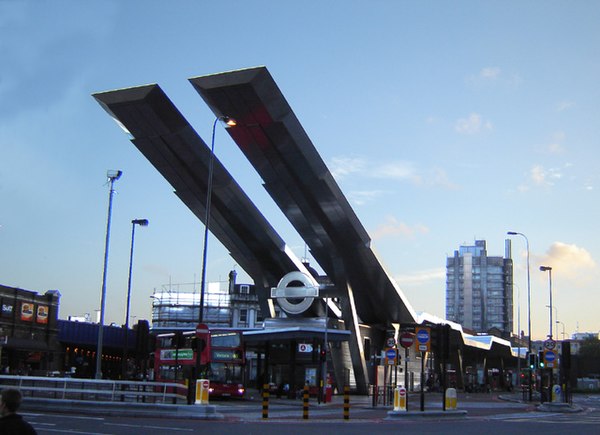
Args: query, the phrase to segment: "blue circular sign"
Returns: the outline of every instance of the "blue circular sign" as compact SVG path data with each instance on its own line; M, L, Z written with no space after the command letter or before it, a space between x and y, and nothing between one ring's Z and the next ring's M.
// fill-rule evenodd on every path
M427 330L422 329L418 331L417 335L417 339L420 343L424 344L428 342L429 340L429 334Z
M389 359L395 359L396 357L396 349L388 349L386 353L386 357Z
M555 360L556 356L554 352L552 351L547 351L545 354L545 358L547 362L552 362Z

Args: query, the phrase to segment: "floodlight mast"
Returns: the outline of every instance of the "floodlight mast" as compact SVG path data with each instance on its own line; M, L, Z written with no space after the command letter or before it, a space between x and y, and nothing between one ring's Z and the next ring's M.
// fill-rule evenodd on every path
M103 336L103 332L106 298L106 290L107 272L110 234L112 207L114 188L114 182L122 176L122 170L108 170L107 175L109 186L109 199L107 224L105 244L104 261L103 275L101 295L100 318L97 341L95 379L102 379L102 358Z

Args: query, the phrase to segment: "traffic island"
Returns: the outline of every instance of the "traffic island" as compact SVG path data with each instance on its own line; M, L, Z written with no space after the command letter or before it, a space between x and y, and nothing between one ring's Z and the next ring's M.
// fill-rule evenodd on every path
M384 420L394 420L406 418L412 418L416 417L429 418L450 417L454 418L459 417L464 417L468 414L466 410L449 410L445 411L441 410L421 411L395 411L391 410L393 411L388 411L388 415Z
M23 404L22 408L28 411L45 411L59 413L70 413L74 411L87 415L124 416L138 417L177 418L184 418L204 420L221 420L225 417L218 412L216 405L187 405L157 404L122 402L86 401L82 401L63 399L52 399L28 398Z
M556 402L547 402L541 404L536 407L536 410L542 412L548 412L569 413L573 413L582 412L583 408L577 405L572 405L568 403Z

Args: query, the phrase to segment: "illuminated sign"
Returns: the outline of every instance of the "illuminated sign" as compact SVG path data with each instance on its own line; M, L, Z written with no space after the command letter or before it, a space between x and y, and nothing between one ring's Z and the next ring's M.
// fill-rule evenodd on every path
M192 349L164 349L160 351L160 360L177 360L181 361L186 360L194 360L194 353Z
M214 361L232 361L241 359L241 356L239 355L239 351L233 350L219 350L213 349L211 353L211 359Z

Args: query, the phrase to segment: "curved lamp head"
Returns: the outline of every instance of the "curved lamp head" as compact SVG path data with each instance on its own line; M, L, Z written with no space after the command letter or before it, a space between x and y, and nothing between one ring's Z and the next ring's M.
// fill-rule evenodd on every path
M552 269L552 267L548 266L540 266L540 271L551 271Z
M237 125L237 123L235 119L228 116L221 116L219 119L225 124L229 127L232 127Z

